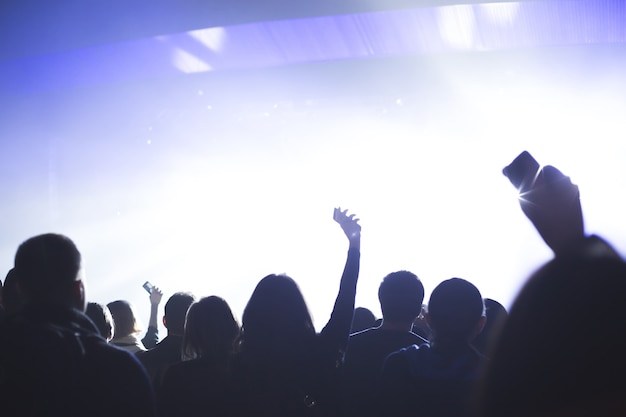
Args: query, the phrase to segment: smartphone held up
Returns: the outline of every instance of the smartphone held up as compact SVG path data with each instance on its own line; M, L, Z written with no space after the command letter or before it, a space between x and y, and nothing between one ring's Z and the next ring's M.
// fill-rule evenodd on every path
M142 285L145 290L150 294L151 294L153 289L154 289L154 285L152 284L148 281L147 281Z
M522 193L530 189L535 181L540 170L540 165L530 153L526 151L524 151L514 159L511 164L510 164L503 169L503 173L518 190L521 194Z

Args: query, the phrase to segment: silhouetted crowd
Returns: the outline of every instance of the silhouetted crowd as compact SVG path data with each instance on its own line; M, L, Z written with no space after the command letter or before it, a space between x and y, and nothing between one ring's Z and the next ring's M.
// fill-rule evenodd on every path
M187 292L174 293L165 303L163 321L168 335L159 342L157 320L163 292L149 285L150 319L143 339L131 304L121 299L107 304L88 303L80 251L66 235L44 234L29 238L18 247L13 268L8 272L0 296L0 416L118 416L331 417L406 416L435 417L626 416L626 263L603 238L585 235L578 187L553 166L535 167L522 155L504 171L519 191L521 208L555 256L535 272L522 288L508 313L496 300L484 299L476 286L461 278L449 278L436 286L425 304L423 283L410 271L395 271L384 277L378 289L382 321L365 308L354 308L360 261L361 227L354 215L335 208L334 217L350 244L337 296L328 324L317 334L300 288L289 275L267 275L257 284L238 323L225 299L215 296L199 298Z

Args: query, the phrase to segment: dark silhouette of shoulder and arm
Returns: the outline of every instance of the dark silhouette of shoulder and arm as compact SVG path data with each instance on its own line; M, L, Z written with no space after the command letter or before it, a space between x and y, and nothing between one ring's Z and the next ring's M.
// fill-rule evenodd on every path
M626 410L626 308L626 264L612 247L599 236L585 236L578 187L567 177L554 167L546 166L539 172L538 180L520 195L520 206L545 242L554 252L554 258L533 274L515 299L504 327L494 346L492 357L486 372L478 402L478 415L482 417L509 416L530 416L563 417L597 415L613 417L623 416ZM581 329L591 329L590 333L581 342Z
M21 311L13 315L0 325L0 401L3 416L135 416L153 417L156 413L151 384L143 368L132 354L107 344L85 313L85 290L81 269L81 256L73 242L63 235L47 234L31 238L19 246L15 259L15 273L22 304Z
M3 285L1 281L0 282L0 321L1 323L4 319L6 314L4 305L3 296L2 297L3 291Z
M12 268L7 274L5 278L3 289L3 305L5 312L7 316L15 314L21 310L22 306L22 302L20 299L17 288L17 277L15 272L15 268Z

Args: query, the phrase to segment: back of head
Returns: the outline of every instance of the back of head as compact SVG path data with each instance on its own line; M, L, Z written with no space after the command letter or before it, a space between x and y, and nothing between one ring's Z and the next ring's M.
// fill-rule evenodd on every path
M618 258L574 259L554 259L533 275L523 288L513 304L505 325L495 345L493 354L486 373L481 404L484 416L521 416L622 415L626 405L626 314L626 264Z
M478 289L468 281L458 278L452 278L441 283L433 290L428 305L428 313L429 323L434 334L434 341L449 343L465 343L471 337L484 314L484 306L482 297Z
M116 339L140 332L134 311L130 303L124 300L119 300L108 303L107 306L113 319L114 327L114 337Z
M107 306L97 303L93 302L89 302L86 309L85 313L92 321L96 326L101 336L108 341L113 338L114 328L113 323L113 319L109 310Z
M270 275L263 278L256 287L244 311L242 321L242 349L245 351L271 355L278 355L294 351L293 346L308 342L310 337L316 334L314 326L303 296L294 280L286 275Z
M233 315L229 306L225 300L216 296L206 297L191 305L187 313L182 348L183 360L192 359L200 357L209 357L215 360L225 360L233 351L235 341L239 333L239 326Z
M165 324L169 334L182 336L184 332L185 320L189 308L195 300L195 298L191 293L183 292L177 292L170 297L166 303L164 308L165 314Z
M478 351L486 355L490 356L490 352L493 342L499 333L506 320L508 314L505 308L498 302L489 298L484 298L485 311L487 320L483 329L473 342L473 344Z
M416 275L408 271L399 271L388 274L383 280L379 287L378 295L381 306L384 321L404 323L408 324L412 322L420 313L424 296L424 289L423 285Z
M376 326L376 318L372 312L368 309L363 307L355 308L350 333L354 333L371 328Z
M75 282L79 279L78 275L81 267L81 256L75 244L65 236L57 234L43 234L29 239L20 245L15 256L15 272L18 278L18 284L25 301L33 303L59 304L64 306L79 307L84 310L84 304L79 306L73 291Z

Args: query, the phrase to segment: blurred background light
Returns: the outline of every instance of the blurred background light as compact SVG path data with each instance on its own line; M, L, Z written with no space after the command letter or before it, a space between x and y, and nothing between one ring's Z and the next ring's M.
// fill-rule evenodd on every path
M147 323L148 299L141 285L147 279L163 289L166 297L179 289L223 296L240 316L257 281L268 273L287 272L301 284L319 328L328 320L348 246L331 217L334 206L352 209L363 220L363 253L357 303L378 313L377 288L384 274L401 269L411 269L423 280L427 294L442 280L456 275L474 282L486 296L508 305L527 275L551 256L517 206L516 192L500 172L521 150L528 149L543 164L555 164L579 184L589 232L604 234L623 252L626 248L626 224L621 220L625 207L626 63L626 7L622 1L564 0L429 6L240 22L91 45L0 60L0 169L3 197L0 214L6 223L0 241L0 264L8 271L18 244L30 236L49 231L66 233L76 241L84 256L91 299L102 302L123 298L133 301Z

